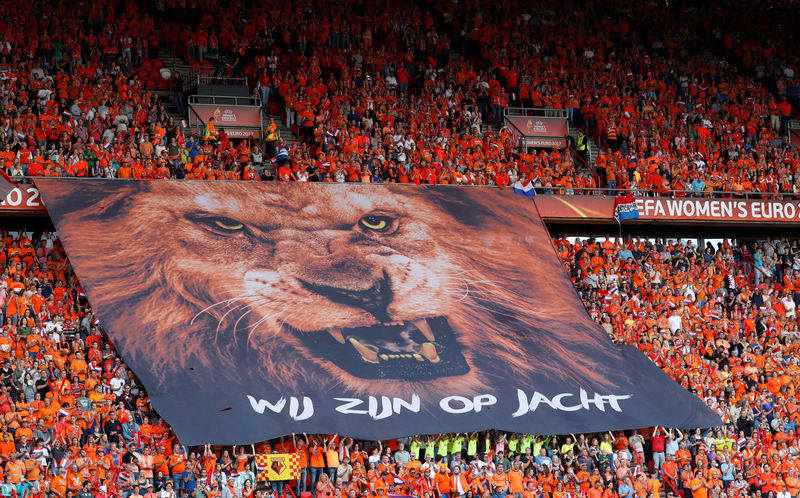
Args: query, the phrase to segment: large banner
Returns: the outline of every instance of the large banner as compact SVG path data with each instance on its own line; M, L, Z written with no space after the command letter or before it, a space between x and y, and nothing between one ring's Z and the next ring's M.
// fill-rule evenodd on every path
M420 433L467 432L489 428L549 434L662 426L673 427L717 426L721 421L703 402L679 386L635 348L616 346L588 315L558 259L533 201L498 189L238 182L152 182L43 179L37 182L46 205L91 304L125 360L144 383L157 410L171 424L184 444L242 444L296 432L335 433L366 439L380 439Z
M257 106L218 105L214 104L191 104L190 107L207 124L210 117L214 117L217 130L224 128L227 135L232 138L244 138L252 136L259 138L261 134L261 109ZM190 120L194 115L190 112ZM242 129L243 126L248 129Z

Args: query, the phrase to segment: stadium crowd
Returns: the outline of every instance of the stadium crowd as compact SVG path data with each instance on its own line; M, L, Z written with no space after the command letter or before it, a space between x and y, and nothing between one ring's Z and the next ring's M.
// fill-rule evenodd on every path
M81 4L35 1L0 5L0 162L11 177L62 176L150 179L221 179L510 185L521 178L545 192L594 194L600 186L643 193L705 195L714 190L769 196L800 193L800 152L787 142L787 123L796 113L796 20L786 2L772 2L769 8L748 0L736 7L747 16L727 15L727 4L711 1L700 4L607 1L549 2L296 2L290 10L277 1L212 3L159 0L141 6L117 0ZM796 307L800 299L800 247L795 239L713 248L638 239L570 241L556 238L556 247L591 315L618 343L633 344L721 415L725 425L706 432L687 428L655 428L625 433L548 437L501 433L423 435L399 441L356 441L332 435L296 435L243 448L184 448L150 405L143 387L120 359L92 313L55 234L3 233L0 247L2 316L0 339L0 496L5 497L259 497L310 492L317 498L379 497L396 494L435 498L573 498L626 498L762 496L796 498L800 492L800 443L797 432L798 331ZM196 134L169 116L157 91L184 89L180 79L161 79L159 45L164 39L188 58L227 76L246 76L267 107L302 137L301 143L237 141L212 125ZM509 105L565 111L569 122L601 145L596 167L588 167L585 149L521 151L501 117ZM298 483L260 483L254 455L276 451L301 454L304 476Z
M797 240L770 240L738 246L726 240L717 247L694 247L691 242L612 238L579 240L555 239L555 246L593 318L616 342L635 345L675 379L718 412L725 425L705 431L688 428L658 428L620 433L543 436L488 431L483 433L426 435L391 441L359 441L331 435L294 435L244 448L184 447L152 408L142 385L120 359L92 313L55 233L4 232L1 237L3 327L0 336L0 459L3 496L49 496L240 497L314 493L316 498L379 497L394 494L428 497L555 498L578 495L596 498L744 496L796 497L800 490L797 385L800 375L797 353L800 338L796 310L800 297L800 247ZM303 469L300 482L265 482L258 480L257 453L299 453Z
M767 44L758 37L776 18L794 26L793 16L781 16L782 1L765 10L750 1L747 21L728 15L713 30L703 24L721 5L614 4L622 22L611 22L603 13L611 7L596 0L574 14L572 4L503 2L499 7L472 1L462 4L377 2L305 2L272 23L262 4L154 2L140 12L129 3L108 0L87 13L61 2L41 20L20 4L7 4L6 36L0 48L3 111L0 120L3 167L15 176L78 176L132 178L260 179L505 185L522 176L544 191L593 194L599 186L654 194L703 195L713 190L769 196L800 193L800 154L786 140L798 84L791 52L793 29L772 30ZM234 140L215 127L194 133L169 116L156 90L174 87L182 95L182 79L162 80L158 47L165 41L196 64L210 66L228 76L246 76L267 107L281 114L303 141L294 147L272 139L262 146L251 140ZM566 112L572 125L588 133L602 148L590 168L583 139L568 150L520 150L508 128L486 128L488 122L499 126L506 106L538 107ZM131 20L113 29L105 20L121 16ZM666 22L654 24L643 20L656 17Z

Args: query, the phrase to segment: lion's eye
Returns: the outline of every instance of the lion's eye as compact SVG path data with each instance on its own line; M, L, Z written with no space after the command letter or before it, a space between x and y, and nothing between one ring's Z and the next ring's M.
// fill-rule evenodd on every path
M194 214L189 216L194 222L205 225L210 229L218 233L227 234L233 234L240 233L246 230L246 226L241 222L235 219L223 216L218 216L198 214Z
M244 225L238 221L228 218L218 218L214 220L214 224L218 227L226 231L235 232L243 229Z
M369 230L374 231L386 231L390 227L392 223L392 219L387 216L374 215L370 215L362 218L360 221L361 226Z

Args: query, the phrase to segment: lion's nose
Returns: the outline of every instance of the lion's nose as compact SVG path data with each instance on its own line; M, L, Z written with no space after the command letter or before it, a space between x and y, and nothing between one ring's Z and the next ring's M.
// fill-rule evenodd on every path
M388 275L384 269L382 278L374 282L370 287L361 289L345 288L316 282L300 281L304 287L313 292L321 295L334 302L345 305L362 309L368 312L380 321L385 323L391 321L387 309L392 300L393 295Z

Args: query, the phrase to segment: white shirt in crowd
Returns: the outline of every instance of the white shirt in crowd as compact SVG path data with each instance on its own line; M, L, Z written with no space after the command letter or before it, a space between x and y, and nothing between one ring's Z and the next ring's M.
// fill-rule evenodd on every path
M788 318L796 318L796 305L790 295L786 295L780 300L785 310L786 316Z

